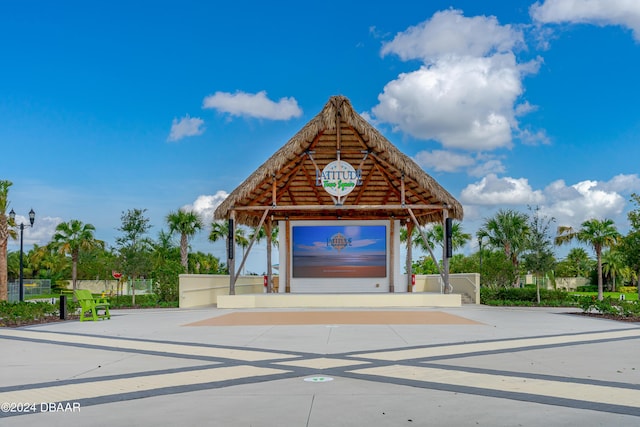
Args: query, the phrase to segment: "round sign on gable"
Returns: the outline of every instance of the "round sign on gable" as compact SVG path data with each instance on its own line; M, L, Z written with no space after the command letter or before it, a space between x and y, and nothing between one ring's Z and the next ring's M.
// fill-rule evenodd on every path
M342 197L347 195L352 191L353 191L359 180L359 175L352 165L344 161L337 160L330 163L322 170L322 187L330 194L337 197Z

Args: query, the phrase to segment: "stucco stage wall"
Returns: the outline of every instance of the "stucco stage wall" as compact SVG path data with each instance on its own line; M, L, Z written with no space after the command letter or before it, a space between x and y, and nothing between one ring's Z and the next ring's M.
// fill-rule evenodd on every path
M218 308L341 308L379 308L402 307L461 307L461 294L445 294L427 293L347 294L343 293L335 294L306 294L267 294L223 295L218 296Z
M461 299L466 302L480 304L479 287L479 275L475 273L468 274L451 274L450 279L454 294L448 295L441 294L439 275L417 275L412 294L405 291L393 293L350 293L328 294L326 299L322 294L264 294L263 276L240 276L236 284L236 296L244 295L248 298L236 298L235 302L225 302L226 306L232 305L237 308L244 307L255 307L258 303L262 307L292 307L296 306L315 307L330 307L433 306L459 306ZM229 296L229 275L190 275L184 274L180 276L179 295L179 308L187 308L217 305L222 307L218 297ZM305 295L309 296L308 300L293 297L302 297ZM274 283L278 285L278 277L274 277ZM274 296L281 296L286 298L271 298ZM401 278L406 281L406 275ZM403 294L408 297L400 298Z
M228 275L181 274L179 277L179 308L188 308L204 306L209 306L217 304L217 297L220 295L228 295L230 279ZM263 276L239 276L235 286L236 295L264 293Z
M449 281L453 289L453 293L463 295L463 302L480 304L480 275L477 273L460 273L456 274L450 274ZM435 292L440 293L442 290L441 286L442 282L440 275L435 274L433 275L416 275L416 283L413 287L413 292Z

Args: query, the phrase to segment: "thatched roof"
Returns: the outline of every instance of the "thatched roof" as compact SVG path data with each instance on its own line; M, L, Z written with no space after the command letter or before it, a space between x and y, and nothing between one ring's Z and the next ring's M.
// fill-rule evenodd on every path
M404 207L410 207L421 224L442 220L445 206L449 217L460 220L464 217L461 204L410 158L401 152L355 111L346 97L336 96L330 98L320 113L309 122L229 195L214 213L214 219L227 219L235 209L236 222L256 227L266 207L278 206L271 213L273 219L371 219L408 218L408 211ZM339 150L340 159L349 163L355 168L362 170L362 184L346 197L341 206L336 207L334 199L320 186L316 186L316 172L337 159ZM405 199L402 205L403 181Z

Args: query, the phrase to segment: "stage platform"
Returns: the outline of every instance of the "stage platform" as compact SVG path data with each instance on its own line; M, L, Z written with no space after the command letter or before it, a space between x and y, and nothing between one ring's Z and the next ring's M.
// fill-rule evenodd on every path
M281 294L277 293L263 294L219 295L217 299L217 307L230 309L239 308L371 308L434 307L460 307L462 303L460 294L421 293L362 293L348 294L344 293L334 294Z

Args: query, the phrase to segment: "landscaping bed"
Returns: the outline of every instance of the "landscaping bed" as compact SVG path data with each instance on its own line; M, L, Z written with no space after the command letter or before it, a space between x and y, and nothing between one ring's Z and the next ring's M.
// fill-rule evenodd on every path
M12 302L0 301L0 327L16 327L57 322L69 320L79 320L79 306L70 295L67 299L67 312L66 319L60 319L59 303L39 301ZM178 302L160 302L155 295L140 295L135 298L135 303L134 305L131 296L122 296L110 298L110 309L116 309L164 308L174 307L178 307Z

